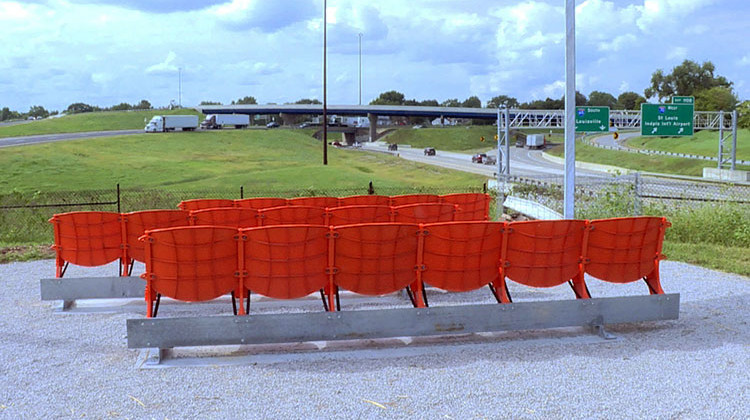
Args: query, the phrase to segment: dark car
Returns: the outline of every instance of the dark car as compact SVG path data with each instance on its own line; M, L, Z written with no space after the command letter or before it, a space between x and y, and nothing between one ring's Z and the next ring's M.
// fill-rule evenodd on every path
M388 150L390 151L394 151L398 150L398 145L396 144L388 144Z
M431 147L428 147L424 149L424 155L427 156L432 156L436 155L436 153L435 149Z
M483 153L479 153L481 154L476 154L472 156L472 163L482 163L487 159L487 155Z
M276 128L280 126L277 122L273 121L266 124L267 129L268 128Z

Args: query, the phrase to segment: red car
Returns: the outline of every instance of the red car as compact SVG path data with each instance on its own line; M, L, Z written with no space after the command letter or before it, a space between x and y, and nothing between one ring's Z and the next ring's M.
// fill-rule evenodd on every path
M487 155L483 153L479 154L477 154L473 156L472 157L472 163L483 163L484 161L487 157Z

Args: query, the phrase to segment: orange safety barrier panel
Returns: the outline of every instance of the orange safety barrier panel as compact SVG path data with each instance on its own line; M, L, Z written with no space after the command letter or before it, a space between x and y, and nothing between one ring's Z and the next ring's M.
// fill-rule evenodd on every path
M587 226L587 222L583 220L542 220L538 221L512 222L507 225L501 260L501 276L499 296L503 303L511 300L505 282L505 277L522 284L534 287L553 287L570 281L577 298L588 298L589 296L583 277L581 258Z
M181 210L149 210L145 211L139 211L122 214L122 234L126 258L123 260L132 265L132 260L136 260L141 262L145 262L145 256L144 243L138 239L143 235L146 230L149 230L189 225L189 214Z
M428 203L439 203L441 198L437 195L427 194L413 194L411 195L406 195L390 196L390 205L393 207L411 204Z
M293 299L303 297L327 287L329 277L326 270L328 266L328 228L324 226L302 225L274 226L240 230L241 248L243 248L240 256L243 260L243 286L240 292L240 302L245 298L245 290L278 299Z
M158 301L162 295L182 301L205 301L214 299L235 290L239 284L236 274L238 263L237 229L219 226L188 226L147 231L141 239L145 242L146 272L140 276L147 282L146 291L146 298L149 303L147 317L155 316L158 308Z
M325 208L310 206L305 206L300 205L296 206L288 206L271 208L258 210L258 226L280 225L299 224L326 225L327 216Z
M337 197L319 196L314 197L302 197L292 198L287 200L287 204L290 206L307 206L324 208L331 207L335 207L339 206L339 200Z
M225 226L239 228L246 228L258 226L257 217L258 211L250 208L232 208L226 207L224 208L215 208L191 211L190 216L192 225L206 225Z
M393 223L382 224L366 224L337 227L333 228L334 242L333 248L334 280L336 285L356 293L367 295L381 295L391 293L405 288L415 280L415 267L417 260L419 226L415 224Z
M341 225L366 223L391 222L391 207L378 205L352 205L348 206L337 207L328 209L328 224L333 225Z
M367 205L386 206L390 206L390 197L386 196L378 195L358 195L354 196L343 197L339 198L338 207L350 206L357 205Z
M440 196L441 202L453 204L458 206L455 218L456 221L470 221L489 220L489 210L490 198L488 194L478 193L465 193L461 194L452 194Z
M239 199L234 200L235 207L257 209L285 206L287 205L287 199L283 198L273 197L256 197L252 198Z
M92 211L73 212L54 215L49 221L54 227L54 235L55 243L53 247L56 253L56 277L63 277L67 263L88 267L104 265L122 257L121 245L122 241L120 221L121 215L117 213Z
M234 207L234 200L226 199L193 199L191 200L185 200L179 203L178 208L184 211L190 211L210 208L227 207Z
M392 219L394 222L409 223L432 223L453 221L456 211L456 205L445 203L419 203L400 206L392 207Z
M663 294L659 277L659 262L666 257L662 253L662 245L666 228L671 225L666 218L658 217L628 217L590 221L589 226L588 243L584 253L584 268L586 273L601 280L616 283L629 283L643 278L648 286L651 294Z
M424 238L423 254L422 261L424 266L421 277L423 282L441 289L460 292L474 290L484 286L498 283L500 272L500 264L504 222L463 221L457 222L422 225Z

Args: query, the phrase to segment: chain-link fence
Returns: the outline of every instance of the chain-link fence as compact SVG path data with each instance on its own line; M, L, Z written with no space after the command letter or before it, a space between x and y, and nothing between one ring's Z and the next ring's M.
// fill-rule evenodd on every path
M52 225L47 222L55 214L76 211L98 211L127 212L154 209L174 209L183 200L202 198L219 198L236 199L254 197L280 197L289 198L307 196L344 196L374 194L385 195L424 194L444 194L488 191L486 185L466 188L400 187L379 186L371 183L358 188L275 189L249 188L241 186L234 188L195 190L145 189L127 189L118 187L108 190L40 192L32 193L13 193L0 195L0 245L41 244L53 242L53 234Z

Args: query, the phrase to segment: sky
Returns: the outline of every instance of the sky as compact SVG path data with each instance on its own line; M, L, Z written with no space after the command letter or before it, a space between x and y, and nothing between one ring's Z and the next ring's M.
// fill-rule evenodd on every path
M146 99L157 108L173 102L192 107L203 101L227 102L251 95L261 103L288 103L304 98L322 99L323 0L0 0L0 106L23 112L38 104L50 110L64 110L70 103L81 102L104 107ZM328 104L345 105L359 103L359 42L361 34L362 104L367 104L384 91L397 90L410 99L463 100L476 94L484 103L496 95L509 95L521 101L562 97L564 92L565 0L377 0L327 0ZM714 62L717 75L728 77L741 101L750 98L750 0L576 0L576 88L586 95L597 89L617 96L626 90L643 94L655 69L669 71L686 59Z

